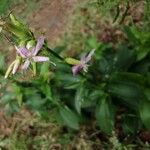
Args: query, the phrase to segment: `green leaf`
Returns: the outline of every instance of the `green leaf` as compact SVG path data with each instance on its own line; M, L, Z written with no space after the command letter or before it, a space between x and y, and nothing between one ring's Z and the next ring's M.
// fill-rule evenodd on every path
M85 90L84 88L84 95L85 97L83 102L82 100L82 108L89 108L93 107L93 109L96 105L97 107L97 102L99 101L100 97L102 97L104 95L104 91L101 89L100 88L96 89L90 90L92 89L88 90Z
M90 49L96 48L100 45L97 41L96 37L92 37L88 39L87 40L87 44Z
M143 46L143 45L139 47L137 51L137 60L139 61L146 57L149 53L150 51L149 45L147 46L148 45L144 46L146 45ZM150 42L150 41L149 40L149 42Z
M141 103L140 108L139 110L141 119L146 128L150 130L150 102L148 101L142 101L142 105Z
M127 134L132 134L137 133L137 132L139 129L141 125L141 123L139 119L136 115L130 114L124 114L122 128L123 126L123 131Z
M122 98L126 98L129 99L127 98L131 99L135 99L139 97L140 88L139 90L137 86L136 88L136 85L129 83L122 82L118 82L118 83L115 84L115 83L110 84L109 87L109 92L118 96Z
M5 57L1 52L0 54L0 70L3 70L5 67Z
M40 110L45 109L44 106L45 102L46 104L46 99L41 98L41 96L36 90L32 88L28 88L28 89L24 91L25 97L26 102L25 102L28 107L34 110Z
M42 84L40 88L43 93L47 99L52 100L52 94L50 85L46 84Z
M144 93L148 101L150 101L150 89L149 88L145 88L144 91Z
M117 72L111 75L111 81L114 82L122 81L126 82L130 82L135 83L141 85L145 85L146 79L144 76L138 73L126 72Z
M43 63L40 70L40 77L44 80L42 81L46 81L45 82L49 80L50 75L49 68L50 67L49 63Z
M119 51L116 56L114 62L115 60L115 68L118 70L123 70L123 71L128 69L132 64L135 60L136 58L135 51L128 49L124 46L122 46L121 49L117 50Z
M79 119L75 112L70 109L66 106L62 107L60 107L59 110L59 112L64 122L64 124L71 128L76 129L76 130L79 129Z
M134 26L130 27L127 27L127 25L124 29L128 37L129 41L133 44L135 49L136 49L137 53L137 60L139 61L146 57L150 51L149 47L150 45L149 46L150 40L150 36L149 32Z
M131 42L136 45L140 43L140 41L139 40L135 34L136 31L137 33L137 30L135 30L134 27L125 26L124 29L125 33L126 33L129 40ZM132 30L134 29L134 31Z
M0 15L3 15L8 9L11 2L10 0L0 0Z
M111 104L110 99L107 98L107 96L105 96L101 98L100 102L97 106L96 111L96 118L100 127L102 131L108 134L111 134L114 128L114 106Z
M100 61L99 65L100 69L100 72L103 74L109 74L111 72L112 68L113 67L109 64L113 64L111 63L113 62L109 63L111 62L107 61L107 59L103 57Z
M56 74L57 82L61 84L62 84L63 87L67 89L76 89L79 85L84 79L83 80L81 76L73 76L72 74L66 73L58 73Z
M146 60L143 60L138 63L134 66L134 71L139 73L143 75L144 73L144 75L148 73L149 71L150 66L150 62L149 59L144 59Z
M84 99L84 95L83 91L84 93L84 88L82 86L78 88L76 93L75 100L75 107L78 113L80 114L81 112L82 103Z
M140 86L134 83L121 81L117 81L119 82L110 83L108 86L108 89L109 93L110 93L115 96L122 99L126 105L134 109L137 109L139 105L139 101L144 97L144 95Z
M20 27L14 25L10 23L9 23L7 27L7 30L21 40L25 41L23 40L27 39L31 39L32 38L32 34L29 29L22 26Z

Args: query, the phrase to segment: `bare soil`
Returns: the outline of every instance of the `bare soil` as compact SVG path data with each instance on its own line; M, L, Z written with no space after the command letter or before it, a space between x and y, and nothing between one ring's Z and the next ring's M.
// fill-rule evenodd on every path
M70 18L76 5L78 1L79 0L44 0L38 10L34 12L33 13L30 17L29 20L31 20L31 22L30 26L35 29L34 30L45 33L46 38L47 37L50 44L50 46L57 43L61 37L61 35L66 27L67 23L69 22L69 18Z

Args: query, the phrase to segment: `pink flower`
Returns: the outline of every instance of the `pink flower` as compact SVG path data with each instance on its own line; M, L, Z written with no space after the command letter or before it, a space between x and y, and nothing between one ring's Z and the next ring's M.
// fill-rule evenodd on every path
M72 68L73 75L77 75L82 69L85 73L86 71L87 73L88 67L87 63L91 60L93 53L94 55L95 49L94 49L92 50L91 51L87 56L83 56L80 60L80 63L76 65L75 64Z
M38 53L41 49L43 47L45 38L43 36L39 38L35 47L34 47L30 50L25 47L21 47L19 48L16 46L15 46L18 53L21 57L25 59L25 61L22 67L23 70L26 70L29 66L31 62L44 62L49 61L49 57L41 56L37 56Z

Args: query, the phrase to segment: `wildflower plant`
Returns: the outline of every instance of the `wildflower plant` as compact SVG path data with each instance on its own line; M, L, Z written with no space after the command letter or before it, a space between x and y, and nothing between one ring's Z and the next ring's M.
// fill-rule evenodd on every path
M50 111L54 111L57 121L60 123L76 130L79 129L81 123L86 124L87 120L92 122L95 118L101 130L107 134L111 134L115 127L117 113L121 111L120 115L122 122L122 128L125 133L136 133L142 128L150 129L150 82L150 64L149 60L150 56L148 46L149 48L150 36L149 32L141 31L139 32L137 27L125 27L124 31L130 41L123 43L114 48L113 46L109 44L100 43L88 48L92 50L78 59L68 57L64 58L58 53L48 47L45 37L41 36L37 40L34 36L34 33L26 26L19 21L11 14L9 20L4 21L1 25L2 30L1 32L9 36L16 50L16 58L8 68L4 77L12 84L12 91L3 90L3 95L0 99L2 104L7 104L7 108L13 112L18 110L23 105L33 110L42 116L48 118ZM32 69L35 77L26 81L21 81L15 76L12 77L11 74L17 74L19 66L24 71L30 67L30 63L32 65ZM142 53L139 53L141 47L143 49ZM3 74L4 69L0 72ZM41 64L36 62L43 62Z

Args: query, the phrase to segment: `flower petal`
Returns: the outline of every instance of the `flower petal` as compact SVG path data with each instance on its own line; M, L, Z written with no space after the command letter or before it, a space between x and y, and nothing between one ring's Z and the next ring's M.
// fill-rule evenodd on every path
M25 47L18 48L16 45L15 47L17 51L20 55L22 58L26 58L29 54L28 48L27 50Z
M84 72L87 72L88 70L88 66L90 65L84 64L83 69Z
M49 57L39 56L36 56L32 57L33 61L36 62L42 62L49 61Z
M80 60L80 63L85 64L86 62L86 56L82 56Z
M15 61L13 61L8 68L5 74L5 78L4 76L5 79L8 78L8 77L12 70L15 63Z
M40 49L43 47L44 43L45 37L44 38L43 36L39 38L37 42L37 44L35 48L33 48L32 53L33 56L36 56Z
M93 51L92 49L88 55L87 55L85 59L85 63L89 62L91 60L93 53L94 55L95 49L93 49Z
M83 65L81 64L77 65L76 65L72 67L72 69L73 75L77 75L83 68Z
M14 66L13 67L12 74L15 74L18 69L20 64L20 60L18 60L20 59L16 60Z
M22 67L23 70L25 70L29 67L30 63L30 62L27 58Z

